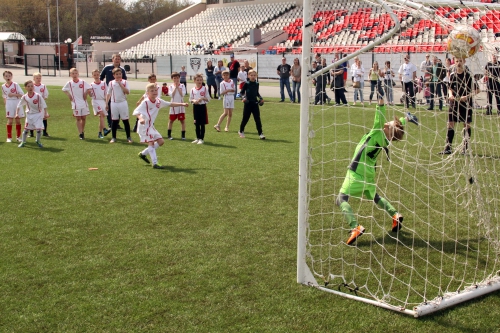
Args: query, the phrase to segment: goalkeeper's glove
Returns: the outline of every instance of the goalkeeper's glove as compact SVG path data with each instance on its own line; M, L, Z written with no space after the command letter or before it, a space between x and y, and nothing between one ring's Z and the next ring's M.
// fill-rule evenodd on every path
M413 115L409 112L407 112L406 117L408 121L418 126L419 125L418 118L414 115Z

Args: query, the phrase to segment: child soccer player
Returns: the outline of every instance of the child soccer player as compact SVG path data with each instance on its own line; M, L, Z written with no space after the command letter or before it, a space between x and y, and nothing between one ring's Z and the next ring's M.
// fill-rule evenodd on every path
M147 86L149 86L149 83L154 83L158 91L160 88L157 84L157 79L155 74L153 73L148 76L148 82L149 82ZM145 93L136 104L136 106L139 106L144 99L147 98L147 90ZM132 132L136 132L137 130L138 123L139 119L137 117L136 122L132 130Z
M162 96L169 96L169 90L167 84L168 83L163 83L162 88Z
M133 142L130 135L129 112L126 96L130 93L127 81L122 79L122 73L121 68L115 68L112 72L115 79L109 82L106 100L106 111L108 108L108 102L111 101L112 130L112 138L109 143L116 143L116 134L120 118L122 119L124 125L128 144Z
M41 149L43 146L40 140L44 126L43 120L49 117L45 100L41 95L35 92L33 80L27 80L24 85L27 91L22 97L18 104L16 111L16 118L18 118L19 112L22 111L24 106L26 106L26 117L25 128L22 137L22 141L18 147L20 148L24 147L29 130L36 130L36 143Z
M249 70L248 75L249 81L244 83L240 93L243 98L242 100L244 104L243 117L240 126L240 130L238 133L241 139L245 137L244 132L245 127L252 114L256 124L257 129L260 139L264 140L265 138L262 130L262 126L261 122L260 115L259 105L263 105L264 101L259 92L259 85L257 81L257 72L254 70Z
M220 117L217 123L214 127L220 133L220 125L227 115L227 120L225 129L225 133L229 131L229 126L232 118L232 114L234 107L234 92L235 90L234 83L229 76L230 74L228 70L224 70L222 73L223 80L220 85L219 90L219 94L223 96L223 104L224 112Z
M168 133L167 135L169 140L174 140L171 134L173 122L177 119L181 122L181 136L182 140L185 140L185 134L186 130L185 121L185 109L183 106L179 106L175 107L171 106L169 114ZM173 81L169 88L171 95L171 102L176 103L184 103L184 95L186 94L186 90L185 85L180 82L180 74L176 72L171 73L171 78Z
M240 91L242 88L244 83L247 82L248 75L245 69L245 67L243 64L240 68L240 70L238 73L237 79ZM242 96L241 91L240 93L237 97Z
M210 100L210 98L206 88L203 84L203 75L197 73L194 78L195 87L191 91L190 100L193 105L194 125L195 123L196 136L197 138L191 143L199 144L204 144L205 129L205 125L208 124L208 115L206 105Z
M70 71L70 75L72 79L66 83L62 90L66 94L70 100L72 105L73 115L76 119L76 123L79 134L80 140L85 140L84 133L86 121L86 116L90 114L86 98L88 94L88 90L91 88L89 84L84 81L79 79L79 74L77 68L72 68Z
M97 68L91 72L95 82L90 83L91 88L90 93L92 100L92 105L94 116L99 116L99 127L98 138L102 139L110 133L111 131L106 128L105 121L109 112L106 109L106 96L107 84L103 81L100 80L100 72Z
M12 81L13 75L11 71L3 71L3 77L5 80L5 82L2 86L2 95L6 111L7 125L7 138L6 142L12 142L12 124L15 119L16 131L16 135L17 141L21 141L21 127L20 118L24 118L24 111L20 110L17 113L17 106L20 99L24 94L20 86L16 83ZM16 111L18 116L16 118Z
M402 139L404 135L404 126L407 120L417 125L419 120L408 112L405 118L396 119L386 123L386 112L383 99L379 99L375 114L374 125L370 132L366 134L362 137L355 150L353 158L348 168L347 174L337 199L336 203L340 208L351 229L350 235L346 243L349 245L353 244L364 232L365 228L358 223L351 207L348 202L349 196L360 197L364 196L368 199L373 200L377 206L386 211L392 218L392 232L396 232L402 228L403 216L385 199L381 197L376 193L375 177L375 167L379 153L384 149L388 155L388 147L391 141L398 141Z
M134 111L133 114L139 119L138 131L140 138L140 142L148 144L148 147L138 154L141 159L150 165L150 161L147 157L148 153L152 160L153 168L158 169L163 169L164 167L158 164L157 161L156 149L164 144L164 141L161 134L154 128L154 123L159 111L163 107L171 106L178 107L187 107L188 103L182 103L168 102L158 98L158 90L155 83L151 83L147 85L146 90L147 97L141 103Z
M34 87L34 91L40 95L41 95L44 100L47 100L49 93L47 88L46 85L45 85L41 83L42 79L42 74L40 73L34 73L33 76ZM43 136L46 137L50 137L50 136L47 131L47 119L44 118L43 121L44 128L43 131ZM34 134L32 130L30 131L31 137Z

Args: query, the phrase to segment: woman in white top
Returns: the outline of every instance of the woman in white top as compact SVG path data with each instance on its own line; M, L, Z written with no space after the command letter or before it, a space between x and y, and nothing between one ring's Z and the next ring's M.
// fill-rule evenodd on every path
M391 67L390 68L391 64L389 60L385 62L385 67L383 71L384 75L384 87L387 98L387 101L389 105L394 105L393 92L393 87L395 74Z
M359 86L358 88L354 88L354 101L353 105L356 105L356 102L358 98L358 93L359 93L361 104L364 106L363 90L364 86L364 75L365 71L363 67L361 62L357 56L354 60L354 64L352 65L351 66L351 72L353 83L354 84L355 82L359 82Z
M223 80L222 76L222 72L227 69L226 68L221 60L220 59L217 63L217 65L214 70L215 78L217 89L217 95L218 99L221 99L220 90L218 89Z
M292 98L294 102L300 103L301 99L300 91L301 85L301 68L300 63L298 58L295 58L293 64L291 68L292 86Z

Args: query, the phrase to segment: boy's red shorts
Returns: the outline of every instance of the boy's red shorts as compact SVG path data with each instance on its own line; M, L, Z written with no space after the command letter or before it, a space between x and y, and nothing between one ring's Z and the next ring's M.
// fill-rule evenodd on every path
M180 122L181 121L185 120L185 113L180 113L178 114L171 114L170 113L169 118L171 121L175 121L177 118Z

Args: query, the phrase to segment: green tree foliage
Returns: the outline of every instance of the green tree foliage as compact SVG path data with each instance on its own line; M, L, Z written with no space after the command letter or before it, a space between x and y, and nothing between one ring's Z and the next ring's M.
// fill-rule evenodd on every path
M11 0L7 1L0 1L0 27L5 30L20 32L30 39L34 38L38 41L49 41L49 15L50 19L51 42L57 41L57 10L59 14L59 37L61 41L70 38L74 40L79 36L83 36L83 43L89 43L91 35L110 35L114 41L118 41L146 27L166 18L190 5L189 0L139 0L135 1L113 0ZM77 35L77 21L78 23L78 36Z

